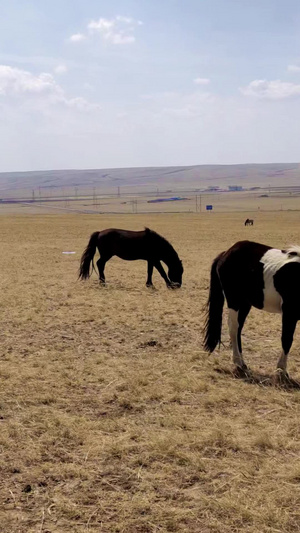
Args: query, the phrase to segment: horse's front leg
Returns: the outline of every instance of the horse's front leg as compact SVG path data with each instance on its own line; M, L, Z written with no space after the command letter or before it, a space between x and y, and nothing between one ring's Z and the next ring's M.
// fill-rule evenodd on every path
M155 267L158 271L166 283L167 287L171 287L171 283L163 267L160 262L161 261L157 261L154 265Z
M148 261L147 275L147 279L146 286L149 287L153 287L152 279L153 269L154 266L152 262Z
M278 361L277 366L277 370L281 373L286 377L288 377L287 370L287 360L290 349L292 345L294 333L296 327L297 321L295 314L290 307L283 303L282 310L282 334L281 338L282 346L282 353Z

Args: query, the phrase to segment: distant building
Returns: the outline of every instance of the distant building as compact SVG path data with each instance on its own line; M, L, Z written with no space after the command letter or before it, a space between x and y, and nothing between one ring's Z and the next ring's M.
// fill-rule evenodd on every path
M243 189L243 187L241 186L236 185L233 185L228 187L229 189L229 191L242 191Z

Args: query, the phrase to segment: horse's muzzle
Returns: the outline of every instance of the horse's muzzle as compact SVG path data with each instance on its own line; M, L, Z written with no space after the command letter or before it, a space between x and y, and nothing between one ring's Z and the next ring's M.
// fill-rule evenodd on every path
M170 287L170 288L175 289L177 289L181 287L181 283L177 282L171 282Z

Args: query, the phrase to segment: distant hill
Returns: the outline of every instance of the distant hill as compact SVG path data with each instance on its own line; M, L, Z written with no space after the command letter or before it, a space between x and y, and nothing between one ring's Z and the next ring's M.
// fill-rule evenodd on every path
M125 168L115 169L57 170L26 172L10 172L0 173L0 194L4 195L6 191L41 189L81 188L88 189L95 187L99 190L108 191L120 187L124 188L153 190L157 188L166 189L203 188L212 186L225 187L232 185L240 185L244 187L292 186L300 184L300 163L277 164L213 165L203 165L174 167Z

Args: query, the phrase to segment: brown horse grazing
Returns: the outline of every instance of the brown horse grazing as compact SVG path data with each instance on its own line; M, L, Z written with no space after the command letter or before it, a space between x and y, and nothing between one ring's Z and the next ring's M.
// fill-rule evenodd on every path
M113 255L125 260L136 260L140 259L148 261L148 275L146 285L152 287L152 278L153 268L155 267L165 281L167 286L173 288L181 286L182 282L183 267L178 255L170 243L163 237L148 228L142 231L133 231L118 229L109 229L95 232L91 235L90 240L82 256L79 271L79 279L87 279L90 275L90 265L96 252L97 247L100 255L97 265L99 273L99 279L101 283L105 283L104 269L106 263ZM168 267L168 277L163 267L160 261L163 261Z

